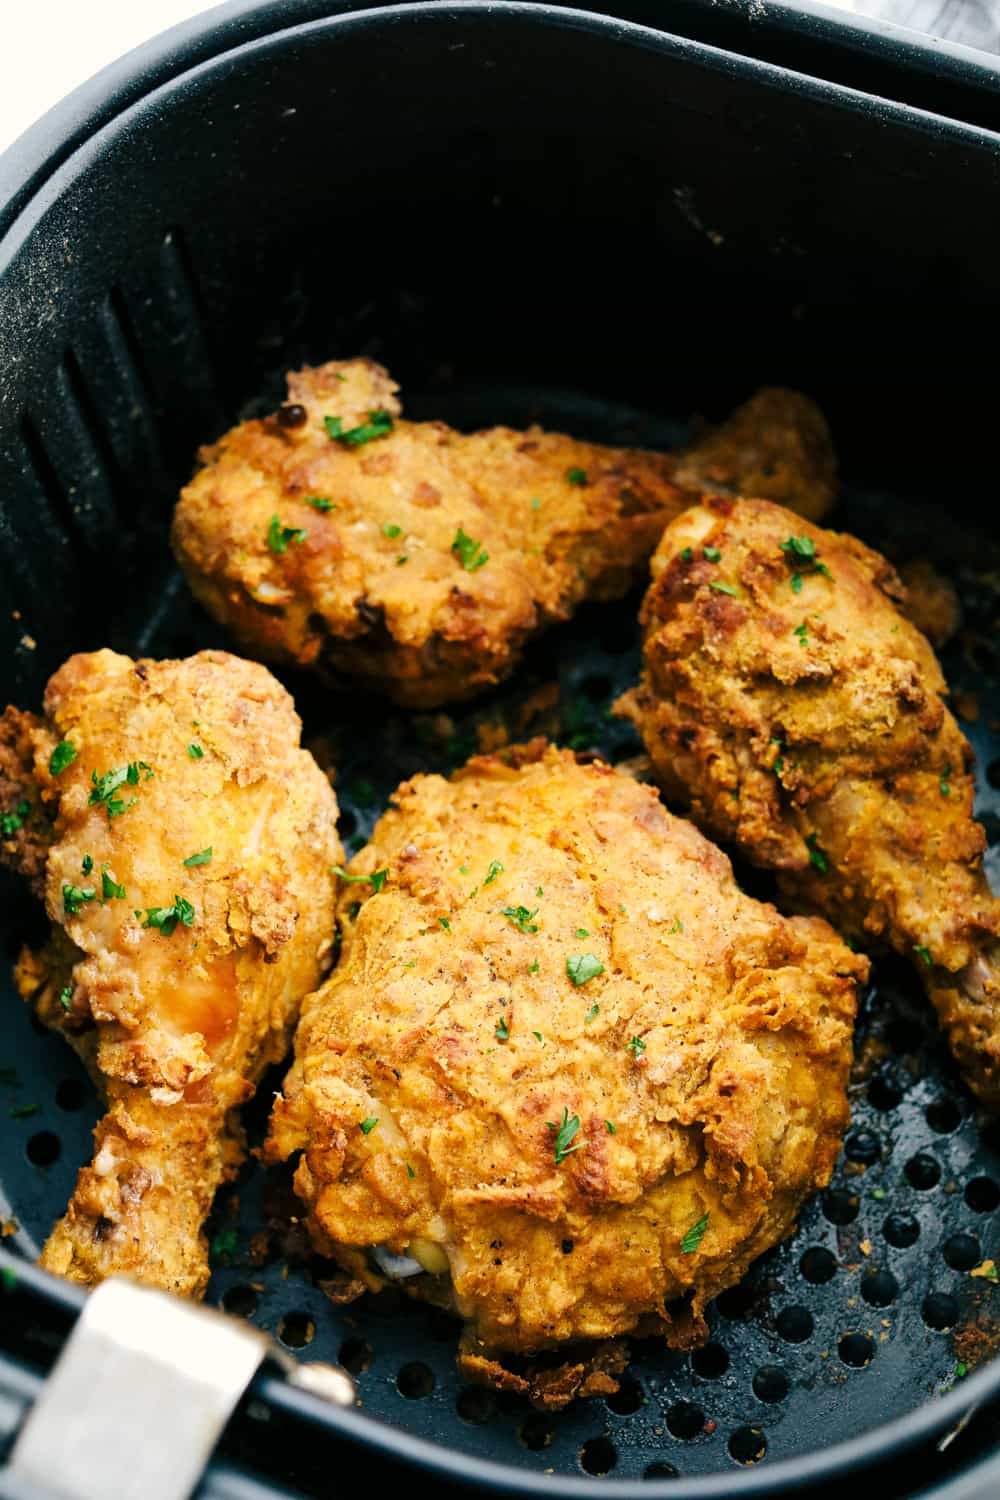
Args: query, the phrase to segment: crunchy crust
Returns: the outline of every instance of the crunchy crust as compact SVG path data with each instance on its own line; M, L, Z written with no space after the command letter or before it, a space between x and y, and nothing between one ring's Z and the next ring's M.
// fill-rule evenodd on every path
M366 1255L371 1243L424 1257L434 1272L418 1292L452 1304L467 1322L462 1367L493 1380L510 1351L530 1356L577 1341L611 1339L639 1328L687 1347L705 1336L700 1310L762 1251L791 1232L801 1200L829 1177L847 1118L846 1085L857 986L868 968L818 919L786 918L740 893L725 856L661 805L654 790L604 766L537 744L511 753L474 758L453 780L421 775L402 785L352 872L389 871L379 891L354 883L341 896L342 962L332 979L305 1003L293 1067L275 1107L266 1155L273 1160L303 1152L295 1177L315 1245L371 1287L384 1281ZM524 1376L534 1397L558 1405L612 1367L571 1358L543 1396L536 1372ZM573 1150L556 1163L552 1128L565 1110L580 1121ZM566 959L593 952L604 969L582 985L571 982ZM683 1235L707 1212L709 1223L697 1250L682 1250Z
M819 911L864 942L886 943L916 963L972 1089L991 1107L1000 1107L1000 903L991 894L981 867L986 838L973 817L972 750L946 706L947 687L932 648L905 613L906 593L888 561L852 537L824 531L765 501L707 500L668 527L653 562L653 581L643 607L645 645L642 684L619 703L641 731L661 785L707 831L737 846L756 863L780 871L786 897L796 909ZM830 576L781 547L795 536L806 539Z
M318 982L328 966L333 934L331 865L340 860L336 802L328 782L299 743L299 722L287 693L263 667L210 650L183 661L140 661L101 651L69 658L47 685L44 720L6 713L6 725L31 752L33 801L43 807L52 842L43 866L45 899L54 934L41 952L23 951L16 970L20 991L81 1055L107 1098L108 1111L97 1127L95 1161L80 1172L73 1200L45 1246L42 1264L86 1284L121 1270L177 1292L198 1295L209 1277L202 1226L218 1184L243 1155L236 1108L250 1097L262 1070L284 1053L301 996ZM94 778L133 762L136 780L118 788L122 811L110 818L107 804L90 804ZM143 925L148 909L171 907L178 895L194 907L191 926L179 921L171 934ZM51 752L62 738L74 744L77 758L58 775L50 773ZM211 860L188 868L183 861L211 847Z
M521 432L502 427L464 435L439 422L401 421L397 387L382 366L356 358L302 370L288 376L289 401L305 418L299 426L284 426L280 415L242 423L199 454L203 466L182 493L173 524L173 547L197 597L238 639L264 659L312 666L334 680L356 679L406 705L425 708L473 696L511 673L529 636L571 615L583 600L619 598L639 577L666 523L704 487L739 479L743 462L765 493L801 490L811 514L821 491L831 498L833 461L827 433L820 475L814 471L825 423L812 404L790 392L764 392L690 454L677 456L600 446L536 428ZM323 418L337 416L346 431L366 423L373 411L387 412L395 423L390 434L353 448L330 439ZM488 554L488 561L469 570L452 548L459 528ZM303 535L273 550L267 536L273 519ZM334 507L318 511L310 497ZM674 477L681 464L687 489Z

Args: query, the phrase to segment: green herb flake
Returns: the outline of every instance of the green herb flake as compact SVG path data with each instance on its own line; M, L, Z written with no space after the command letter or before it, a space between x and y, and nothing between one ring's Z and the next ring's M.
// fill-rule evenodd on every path
M187 747L187 753L191 759L196 760L203 758L204 754L203 748L197 742L190 742Z
M237 1252L238 1244L238 1233L233 1227L219 1232L210 1242L209 1257L211 1265L229 1265Z
M64 883L62 889L64 908L64 912L69 915L74 916L78 914L85 903L92 902L96 896L96 891L93 887L82 888L75 885Z
M320 512L325 513L329 512L338 508L336 504L331 500L325 497L317 496L308 496L304 498L304 502Z
M58 776L77 759L77 751L74 745L67 740L63 740L55 748L50 756L49 771L52 776Z
M668 935L672 935L685 932L685 928L683 920L675 917L668 931Z
M628 1049L632 1052L634 1057L637 1058L645 1052L646 1048L646 1044L644 1040L637 1036L633 1036L628 1045Z
M735 586L721 582L713 581L709 583L709 587L714 590L732 597L738 597L738 590Z
M108 873L107 869L102 869L102 900L107 901L113 899L126 899L126 890L124 884L116 883Z
M932 965L932 958L928 947L924 945L914 945L913 951L923 964L929 967Z
M171 936L179 923L189 928L193 925L195 913L193 905L184 898L176 894L172 906L160 908L149 908L145 910L145 919L142 924L143 928L152 928L160 930L164 936Z
M403 527L395 523L385 523L382 527L382 532L385 537L389 539L397 539L402 533Z
M886 1193L884 1189L880 1187L878 1187L873 1190L872 1196L875 1201L884 1201L886 1197Z
M566 479L571 486L583 487L587 485L588 481L588 477L586 471L577 467L571 467L566 472Z
M380 893L384 886L388 877L389 871L388 867L384 868L369 875L363 874L352 875L339 866L333 866L330 871L346 883L370 883L375 894Z
M688 562L692 561L693 557L693 549L689 546L687 546L681 551L680 556L683 561Z
M412 1180L415 1179L416 1173L412 1166L407 1162L406 1167L408 1178Z
M542 502L538 496L532 498L530 503L532 510L536 511L540 510Z
M807 837L806 842L809 852L809 864L820 873L825 875L828 871L829 865L828 859L826 854L819 845L817 834L813 833Z
M709 1213L707 1212L686 1231L681 1241L681 1253L687 1254L694 1253L699 1247L709 1222Z
M105 805L109 822L135 805L137 799L133 797L127 802L114 794L125 784L136 787L140 780L140 772L144 773L144 778L147 782L155 773L145 761L133 761L124 766L115 768L99 776L95 769L91 776L92 788L88 800L88 806Z
M945 797L950 796L950 789L949 780L952 774L952 765L949 761L943 769L940 777L939 784L940 796Z
M540 1044L544 1042L543 1034L539 1031L533 1031L532 1034Z
M815 543L808 536L788 537L790 538L780 544L782 549L787 555L806 560L812 560L816 554Z
M182 863L185 868L192 868L209 864L212 860L213 856L213 849L211 845L187 858Z
M450 920L444 917L439 917L438 920L439 924L443 930L450 933L451 929Z
M496 1024L495 1033L497 1040L505 1043L509 1038L509 1029L506 1017L501 1017Z
M538 932L538 925L533 922L533 918L538 914L538 909L530 910L522 905L515 907L506 907L502 909L502 914L516 927L522 932L528 934L534 934Z
M401 566L406 564L409 560L408 555L404 554L396 557L396 566Z
M710 546L704 546L702 550L704 558L709 561L715 563L719 562L721 558L721 551L717 548Z
M536 959L529 967L527 972L531 974L537 974L540 970L540 962Z
M71 1008L73 990L71 985L67 985L61 989L58 997L59 1003L63 1010L68 1012Z
M800 625L796 627L793 633L798 638L800 646L807 647L808 643L807 624L804 620Z
M803 575L799 572L795 572L790 579L790 585L794 593L800 594L803 586Z
M962 1379L967 1376L969 1367L967 1363L963 1362L959 1362L955 1368L954 1374L956 1379Z
M7 1293L13 1293L17 1287L17 1278L15 1272L6 1265L0 1268L0 1288Z
M8 1110L8 1114L11 1119L18 1119L27 1118L39 1113L41 1107L37 1104L27 1104L25 1105L13 1106Z
M367 1136L375 1129L379 1122L378 1117L368 1117L360 1123L359 1127L363 1134Z
M22 826L30 811L30 802L22 800L13 812L0 815L0 833L7 838L17 832ZM84 870L85 874L90 872Z
M81 871L84 876L89 875L93 869L93 857L88 853L84 855L81 864Z
M492 860L489 865L487 874L483 881L483 886L486 887L493 883L504 870L503 864L497 860Z
M605 1120L606 1129L609 1134L613 1135L617 1134L617 1126L610 1120Z
M457 555L464 569L468 572L473 572L485 565L489 558L489 553L482 548L482 544L467 535L459 525L450 550Z
M578 987L583 985L605 972L604 966L594 954L590 953L568 956L566 963L566 972L573 984Z
M589 935L589 930L581 928L576 929L575 936L579 939L586 939Z
M585 1024L590 1024L598 1015L600 1011L600 1007L598 1003L595 1002L586 1013L584 1018Z
M368 422L344 431L341 418L326 416L323 420L328 437L348 447L358 447L371 441L389 436L393 430L394 423L391 414L383 410L370 411Z
M571 1143L579 1132L581 1123L578 1114L570 1117L567 1108L563 1105L561 1122L547 1122L547 1128L555 1133L554 1152L555 1164L560 1165L569 1154L585 1146L585 1141L578 1141L575 1145Z
M301 544L306 538L308 534L306 529L283 526L279 517L276 513L271 516L266 536L267 544L272 553L276 555L286 554L290 542Z

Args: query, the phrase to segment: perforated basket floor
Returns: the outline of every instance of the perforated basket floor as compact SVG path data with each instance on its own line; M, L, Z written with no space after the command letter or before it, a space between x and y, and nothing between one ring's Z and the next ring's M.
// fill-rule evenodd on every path
M855 1436L934 1397L991 1354L1000 1335L1000 1296L989 1276L991 1256L1000 1257L1000 1125L980 1128L914 979L903 964L880 962L859 1023L851 1127L830 1189L804 1211L796 1236L757 1263L744 1284L720 1297L710 1311L711 1342L690 1356L672 1355L653 1342L638 1343L621 1393L545 1417L515 1400L463 1386L454 1369L455 1323L393 1291L338 1309L323 1294L324 1268L294 1254L294 1240L279 1227L294 1206L285 1181L248 1162L236 1184L221 1195L211 1228L216 1266L208 1298L264 1327L305 1358L339 1360L356 1375L361 1406L384 1420L475 1454L532 1469L637 1476L705 1473L791 1456ZM575 623L534 646L516 684L463 712L415 716L330 701L313 684L290 679L310 740L326 742L334 754L345 844L361 843L398 780L418 769L446 769L505 729L513 739L541 731L616 761L640 752L631 730L609 716L609 704L637 674L636 598L616 607L586 609ZM76 1170L88 1156L97 1103L86 1077L59 1039L41 1032L17 999L4 970L0 1054L0 1213L18 1249L33 1257L70 1194ZM947 675L978 756L978 812L988 828L993 886L1000 877L1000 706L995 649L998 571L979 538L948 528L948 552L933 559L960 586L967 629L944 656ZM681 436L675 425L564 394L491 391L424 412L411 400L412 415L443 415L461 426L535 420L607 441L664 446ZM901 500L853 492L842 504L834 523L902 556L924 552L928 534L942 542L940 520ZM223 641L174 579L132 646L136 652L171 656ZM11 885L3 887L13 933L8 958L37 915ZM259 1141L277 1074L266 1081L250 1113L251 1140ZM740 878L756 895L770 894L768 879L743 868Z

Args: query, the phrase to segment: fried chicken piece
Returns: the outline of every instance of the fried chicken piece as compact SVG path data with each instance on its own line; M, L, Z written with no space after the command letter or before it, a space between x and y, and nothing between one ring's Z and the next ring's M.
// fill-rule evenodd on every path
M806 399L779 392L762 393L700 448L678 456L601 446L533 428L523 433L500 427L463 436L441 422L402 422L396 384L373 362L355 358L288 375L289 401L272 417L243 423L199 454L204 466L182 493L173 524L173 548L198 599L249 649L267 660L313 666L334 680L354 679L409 706L427 708L472 696L511 674L529 637L572 614L583 600L619 598L637 581L666 523L707 484L738 482L741 463L783 497L802 491L811 512L832 486L833 460L823 419ZM674 479L679 466L691 491Z
M73 1199L42 1252L45 1268L86 1284L120 1271L179 1293L201 1295L210 1273L202 1227L217 1187L243 1156L237 1113L266 1066L284 1055L302 996L320 982L329 964L334 930L332 866L342 859L332 787L299 743L299 722L288 694L263 667L211 650L180 661L136 660L105 650L71 657L48 682L42 720L7 709L0 738L0 795L9 800L14 785L36 816L2 844L5 858L33 879L40 868L53 936L39 953L24 949L16 969L19 988L46 1024L62 1033L88 1066L109 1106L97 1127L94 1162L80 1171Z
M904 604L905 612L914 625L939 649L948 643L960 628L962 620L961 605L955 588L927 559L915 558L903 564L898 571L906 592Z
M972 1091L989 1107L1000 1108L1000 902L991 895L982 867L986 836L973 818L972 750L945 704L947 687L932 648L903 612L905 592L888 562L852 537L824 531L764 500L713 500L688 511L667 529L653 562L653 582L642 609L645 638L643 680L619 705L638 726L662 786L704 829L736 846L756 864L778 871L784 894L797 909L819 911L860 942L881 942L914 961Z
M274 1110L266 1155L274 1161L302 1153L294 1178L315 1246L372 1289L398 1274L409 1289L455 1308L466 1321L461 1360L467 1376L520 1390L546 1405L561 1405L582 1391L611 1390L621 1359L603 1343L588 1360L567 1351L563 1369L520 1376L503 1368L503 1358L640 1331L686 1347L705 1337L702 1308L764 1250L790 1233L803 1198L827 1182L848 1116L845 1092L857 989L868 968L820 919L786 917L740 893L727 858L686 822L668 815L653 789L600 763L586 765L542 742L473 760L451 780L423 774L403 784L351 869L357 880L341 897L342 957L336 973L304 1006L293 1066Z

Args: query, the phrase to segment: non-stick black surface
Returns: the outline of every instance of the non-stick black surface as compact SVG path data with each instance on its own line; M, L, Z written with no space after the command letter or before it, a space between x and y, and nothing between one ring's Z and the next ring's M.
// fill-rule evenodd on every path
M391 1290L343 1309L330 1304L320 1285L330 1269L306 1258L282 1227L294 1205L286 1181L251 1162L220 1197L210 1229L216 1267L208 1299L251 1318L305 1358L339 1360L355 1374L364 1411L475 1454L538 1470L636 1476L703 1473L800 1454L861 1433L948 1389L1000 1342L1000 1296L990 1276L992 1255L1000 1259L1000 1126L980 1126L910 970L895 961L881 960L859 1021L851 1127L828 1192L806 1207L795 1237L759 1261L743 1284L720 1297L710 1311L711 1342L688 1357L642 1341L618 1395L545 1416L516 1400L463 1386L453 1366L457 1324ZM333 699L309 680L289 679L305 721L305 737L333 750L345 845L360 845L399 779L419 769L448 769L502 732L518 739L538 730L617 762L641 753L631 729L610 716L610 703L638 672L637 597L621 604L584 610L574 624L534 644L516 681L479 703L450 713L415 715ZM41 1032L17 998L4 965L0 1054L0 1217L17 1224L11 1242L33 1257L70 1195L76 1170L88 1156L97 1106L91 1085L61 1040ZM946 673L978 756L977 809L988 830L993 880L1000 874L1000 717L995 640L998 570L978 535L950 527L906 499L849 491L833 521L897 556L930 555L960 588L966 629L943 654ZM461 426L534 420L599 440L667 446L682 435L679 425L563 392L505 389L407 402L410 415L442 416ZM225 640L173 578L132 645L137 654L180 655ZM12 884L4 887L8 959L38 916ZM252 1140L259 1141L278 1070L249 1109ZM769 879L745 868L740 877L755 895L770 895Z

